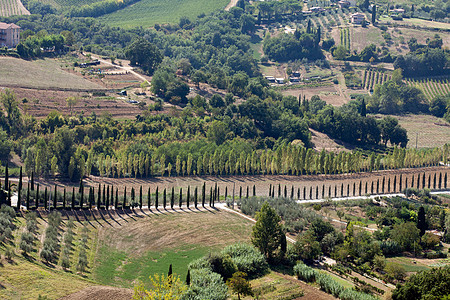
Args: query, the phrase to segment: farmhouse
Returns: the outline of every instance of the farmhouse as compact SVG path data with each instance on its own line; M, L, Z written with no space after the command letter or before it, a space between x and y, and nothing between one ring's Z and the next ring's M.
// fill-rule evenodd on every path
M4 47L13 48L17 46L19 44L20 40L20 26L13 24L9 24L0 22L0 47Z
M362 13L355 13L351 15L351 23L354 24L361 24L365 19L365 15Z

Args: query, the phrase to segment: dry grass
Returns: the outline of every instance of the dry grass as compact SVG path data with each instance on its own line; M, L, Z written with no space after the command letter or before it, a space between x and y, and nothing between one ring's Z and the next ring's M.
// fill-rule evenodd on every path
M7 57L0 57L0 86L11 86L35 88L53 88L76 89L86 90L87 89L101 89L101 86L74 74L70 74L62 69L58 61L50 59L45 59L32 61L28 61L20 59Z
M417 138L417 148L425 148L438 147L442 146L450 141L450 124L439 118L429 115L407 115L405 116L394 116L399 120L399 124L407 130L408 134L409 142L407 146L409 148L416 148L416 136Z
M291 95L297 97L300 95L304 95L308 99L315 95L317 95L328 104L335 106L341 106L348 102L345 96L337 89L335 85L325 85L327 86L313 87L308 87L282 90L282 95Z

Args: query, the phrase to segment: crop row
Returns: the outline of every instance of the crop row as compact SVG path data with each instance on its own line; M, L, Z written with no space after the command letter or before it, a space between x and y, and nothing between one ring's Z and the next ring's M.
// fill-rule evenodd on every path
M391 79L391 76L385 73L384 73L377 71L369 70L365 70L363 76L363 88L369 91L373 91L374 87L378 84L382 84L387 81Z
M430 100L440 95L446 95L450 93L450 86L449 82L448 77L441 76L441 77L432 78L406 79L407 84L411 86L415 86L423 91L428 100Z
M20 0L0 0L0 16L5 16L5 17L13 15L19 15L22 13L21 12L18 1Z

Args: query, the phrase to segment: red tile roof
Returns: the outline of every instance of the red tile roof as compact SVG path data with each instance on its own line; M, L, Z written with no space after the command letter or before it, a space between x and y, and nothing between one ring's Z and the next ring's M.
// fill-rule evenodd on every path
M11 24L0 22L0 29L7 29L11 28L16 29L20 29L20 26L17 25L12 23L13 24Z

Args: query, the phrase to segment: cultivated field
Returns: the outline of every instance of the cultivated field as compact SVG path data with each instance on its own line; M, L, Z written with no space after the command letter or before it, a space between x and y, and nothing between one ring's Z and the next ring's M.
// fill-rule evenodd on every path
M334 106L341 106L348 102L347 98L343 95L335 85L331 84L327 85L315 87L303 87L299 86L295 88L292 88L281 91L283 95L289 95L297 97L300 95L304 96L308 99L317 94L321 99Z
M78 89L82 90L97 89L103 89L101 85L92 82L74 74L65 71L57 60L48 59L44 59L32 61L28 61L20 59L5 57L0 57L0 86L9 87L17 87L38 88L45 89L49 88L68 89Z
M399 120L399 124L407 130L409 140L407 148L416 148L416 136L417 138L417 148L429 148L442 146L450 141L450 125L442 119L429 115L406 115L404 116L394 116Z
M192 0L188 1L176 0L141 0L141 1L113 13L100 17L101 20L111 25L127 28L138 27L136 26L150 27L155 24L168 23L177 23L181 17L194 18L203 13L205 14L210 13L216 10L225 8L229 2L228 0L215 0L211 1L203 0Z
M41 0L41 2L51 5L56 8L58 9L60 8L64 8L74 6L80 6L88 4L90 4L101 1L102 0Z
M0 16L4 17L8 17L14 15L29 15L30 13L23 5L21 1L19 0L0 0Z
M418 78L407 78L406 83L411 86L414 86L422 90L428 100L431 100L437 96L444 96L450 93L450 86L449 81L447 76L438 76L440 77Z

